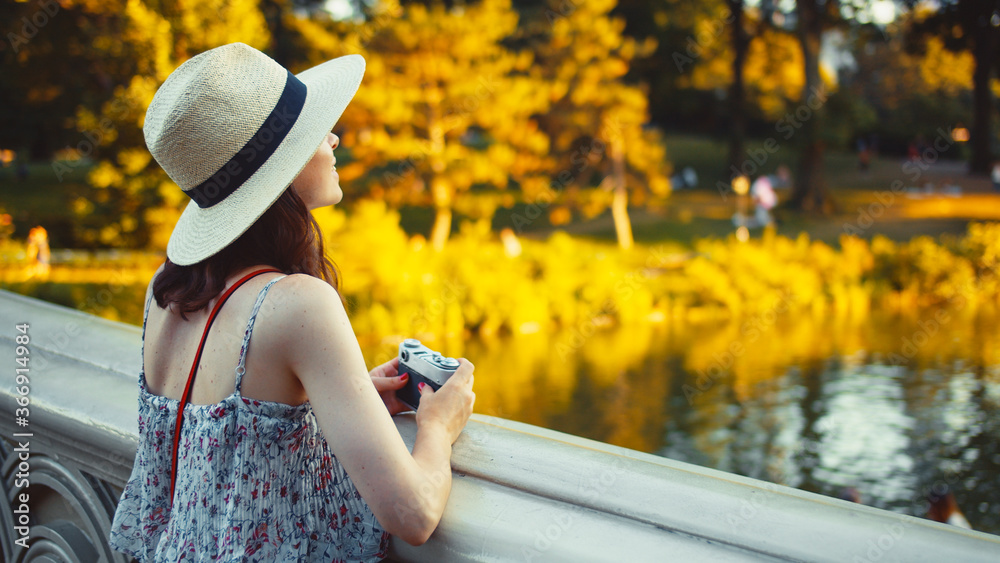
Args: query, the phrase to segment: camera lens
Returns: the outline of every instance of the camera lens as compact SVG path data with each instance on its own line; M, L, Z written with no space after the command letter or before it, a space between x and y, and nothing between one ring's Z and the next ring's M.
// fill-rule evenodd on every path
M401 357L404 362L409 360L409 352L405 350L403 350L401 354Z

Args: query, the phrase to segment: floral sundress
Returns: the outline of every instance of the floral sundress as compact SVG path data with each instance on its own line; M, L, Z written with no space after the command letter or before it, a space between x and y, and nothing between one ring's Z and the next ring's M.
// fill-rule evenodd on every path
M296 406L242 397L241 388L246 355L256 317L268 289L283 276L270 280L260 292L246 326L237 366L234 393L213 405L186 404L180 439L175 496L170 506L171 449L179 401L148 392L143 369L139 376L138 427L140 440L131 476L125 487L113 521L110 537L111 546L142 561L247 561L290 562L333 561L372 562L387 556L388 536L328 446L309 402ZM143 325L143 341L150 302L146 302Z

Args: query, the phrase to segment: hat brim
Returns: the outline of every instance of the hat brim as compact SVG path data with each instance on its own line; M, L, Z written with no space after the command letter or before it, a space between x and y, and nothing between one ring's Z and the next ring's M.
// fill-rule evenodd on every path
M339 119L359 88L365 69L365 59L359 55L347 55L318 65L296 75L307 87L307 95L301 112L288 134L264 165L240 187L222 201L208 208L201 208L193 201L189 202L176 224L167 245L167 258L176 265L191 265L202 261L217 253L241 236L281 195L302 170Z

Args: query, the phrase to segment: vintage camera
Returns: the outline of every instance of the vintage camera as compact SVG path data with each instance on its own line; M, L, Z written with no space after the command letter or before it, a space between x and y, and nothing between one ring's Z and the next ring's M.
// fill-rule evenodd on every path
M458 360L444 356L422 345L419 340L410 338L403 341L399 346L399 357L398 376L409 372L409 378L405 387L397 391L397 397L406 404L415 409L419 406L420 396L418 385L421 381L429 385L436 391L453 375L460 365Z

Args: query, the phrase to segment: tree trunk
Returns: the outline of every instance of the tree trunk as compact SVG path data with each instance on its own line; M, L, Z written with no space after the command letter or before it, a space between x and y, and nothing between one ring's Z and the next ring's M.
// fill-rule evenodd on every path
M437 251L442 251L451 233L453 189L450 181L442 177L445 169L444 152L444 129L441 124L439 108L432 103L428 108L428 131L430 143L429 160L433 176L431 180L431 193L436 212L435 219L430 236L432 247Z
M746 132L744 71L743 70L749 42L744 26L744 0L727 0L732 19L731 37L734 54L733 67L733 79L730 90L730 101L731 121L729 155L730 170L741 170L744 159L744 144Z
M284 14L291 12L293 3L289 0L261 0L259 6L269 30L271 37L268 54L276 61L287 68L293 62L290 50L291 37L283 19Z
M614 182L612 206L612 212L618 243L621 248L627 250L633 246L633 237L630 219L627 211L628 199L625 177L625 166L623 141L619 138L611 140Z
M452 201L450 184L436 172L431 181L431 191L435 209L435 218L430 235L430 240L433 248L437 251L442 251L450 236L452 219Z
M970 174L989 174L991 167L991 145L990 140L993 103L990 87L991 74L996 62L996 53L998 46L998 30L989 23L992 13L989 9L988 3L984 2L980 17L973 22L973 53L975 64L973 75L973 119L970 129L971 159L969 165Z
M803 53L805 78L805 82L799 107L794 112L799 119L799 109L808 108L808 117L801 119L801 127L797 134L801 137L798 144L801 148L798 172L795 179L791 201L792 207L805 211L828 213L832 210L832 203L829 198L822 176L823 154L823 145L820 136L820 121L822 106L826 96L819 72L819 54L822 30L821 9L817 0L797 0L796 4L798 16L798 35ZM806 116L806 110L802 110L801 114Z
M450 235L451 227L452 212L450 208L446 207L437 207L434 221L430 236L432 247L437 251L442 251Z

